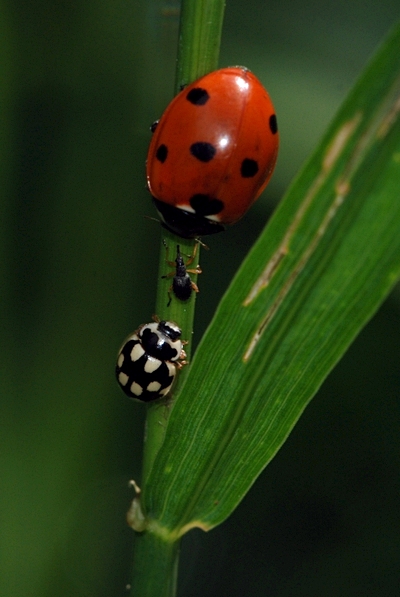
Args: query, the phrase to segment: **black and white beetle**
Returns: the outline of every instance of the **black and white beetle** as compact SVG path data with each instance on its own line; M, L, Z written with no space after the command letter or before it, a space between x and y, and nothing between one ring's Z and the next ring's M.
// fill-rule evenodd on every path
M196 243L193 253L185 263L180 250L180 245L177 245L176 261L168 261L168 247L165 239L163 242L167 252L167 264L175 270L161 278L173 278L168 294L169 298L167 306L171 305L171 291L181 301L187 301L191 297L192 291L199 292L197 285L192 280L189 274L195 274L197 275L203 272L198 264L195 269L187 269L187 266L191 265L197 253L198 247L198 243Z
M186 354L183 347L187 342L181 340L181 330L176 323L169 321L160 321L158 317L154 317L154 322L143 324L132 334L126 339L118 354L116 369L116 377L121 388L128 397L145 402L150 402L164 397L170 392L177 370L186 364Z

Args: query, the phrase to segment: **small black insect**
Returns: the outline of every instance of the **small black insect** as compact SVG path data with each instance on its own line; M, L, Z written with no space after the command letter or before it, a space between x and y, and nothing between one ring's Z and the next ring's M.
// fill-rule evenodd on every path
M198 243L196 243L193 253L185 263L180 250L180 245L177 245L177 252L175 261L168 261L168 247L165 239L163 242L167 252L167 264L175 269L173 271L161 278L173 278L171 286L168 293L169 299L167 306L169 306L172 300L171 291L181 301L187 301L190 297L193 291L197 293L199 290L196 284L191 279L189 274L199 274L203 272L198 264L195 269L187 269L187 266L191 265L196 255L198 247Z

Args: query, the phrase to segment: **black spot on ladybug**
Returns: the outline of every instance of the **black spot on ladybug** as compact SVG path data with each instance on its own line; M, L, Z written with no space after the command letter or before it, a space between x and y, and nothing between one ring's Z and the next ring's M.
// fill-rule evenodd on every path
M195 210L196 214L203 216L215 215L221 212L224 208L224 203L220 200L209 196L205 194L194 194L190 199L190 203L191 207Z
M153 122L150 127L150 131L153 133L154 133L159 123L159 120L157 120Z
M194 105L202 106L206 104L210 97L208 93L205 89L201 88L192 88L188 93L186 97L187 100Z
M202 162L207 162L211 161L214 157L216 153L216 148L212 144L205 142L196 142L190 146L190 153L197 159Z
M274 114L270 116L269 121L269 126L272 133L272 134L276 134L278 131L277 119L275 114Z
M257 173L259 169L258 164L255 160L247 158L242 161L241 168L241 176L245 178L249 178L254 177Z
M162 163L164 163L167 157L168 153L168 149L166 145L165 144L161 144L157 149L156 154L156 159Z

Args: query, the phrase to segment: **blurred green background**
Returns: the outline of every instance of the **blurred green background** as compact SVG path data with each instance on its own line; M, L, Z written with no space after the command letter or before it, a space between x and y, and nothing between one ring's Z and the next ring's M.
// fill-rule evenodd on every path
M125 513L132 495L127 479L139 479L144 409L126 400L113 380L114 355L124 337L153 314L161 227L144 216L155 216L145 185L144 166L150 123L158 117L172 96L178 22L178 3L144 0L127 2L25 1L0 2L1 91L0 95L1 249L1 470L0 595L6 597L115 597L124 595L130 573L133 533L125 524ZM228 522L208 534L195 530L183 539L179 597L300 596L309 597L398 596L400 591L400 507L399 498L400 292L394 292L330 376L282 449ZM282 144L276 172L265 194L243 221L222 235L207 239L211 251L202 251L195 342L200 337L232 275L300 165L304 162L371 53L400 15L399 0L308 1L228 0L220 65L247 65L267 86L277 109Z

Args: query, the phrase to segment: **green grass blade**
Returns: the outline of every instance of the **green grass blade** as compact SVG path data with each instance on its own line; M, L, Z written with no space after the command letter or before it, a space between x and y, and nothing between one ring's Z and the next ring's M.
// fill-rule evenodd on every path
M151 521L150 529L171 541L195 526L208 530L228 517L285 440L307 404L350 343L379 306L400 275L400 118L400 30L399 26L390 36L363 74L316 151L294 183L271 221L242 266L226 294L193 359L190 370L170 417L164 443L155 461L143 496L145 509Z

